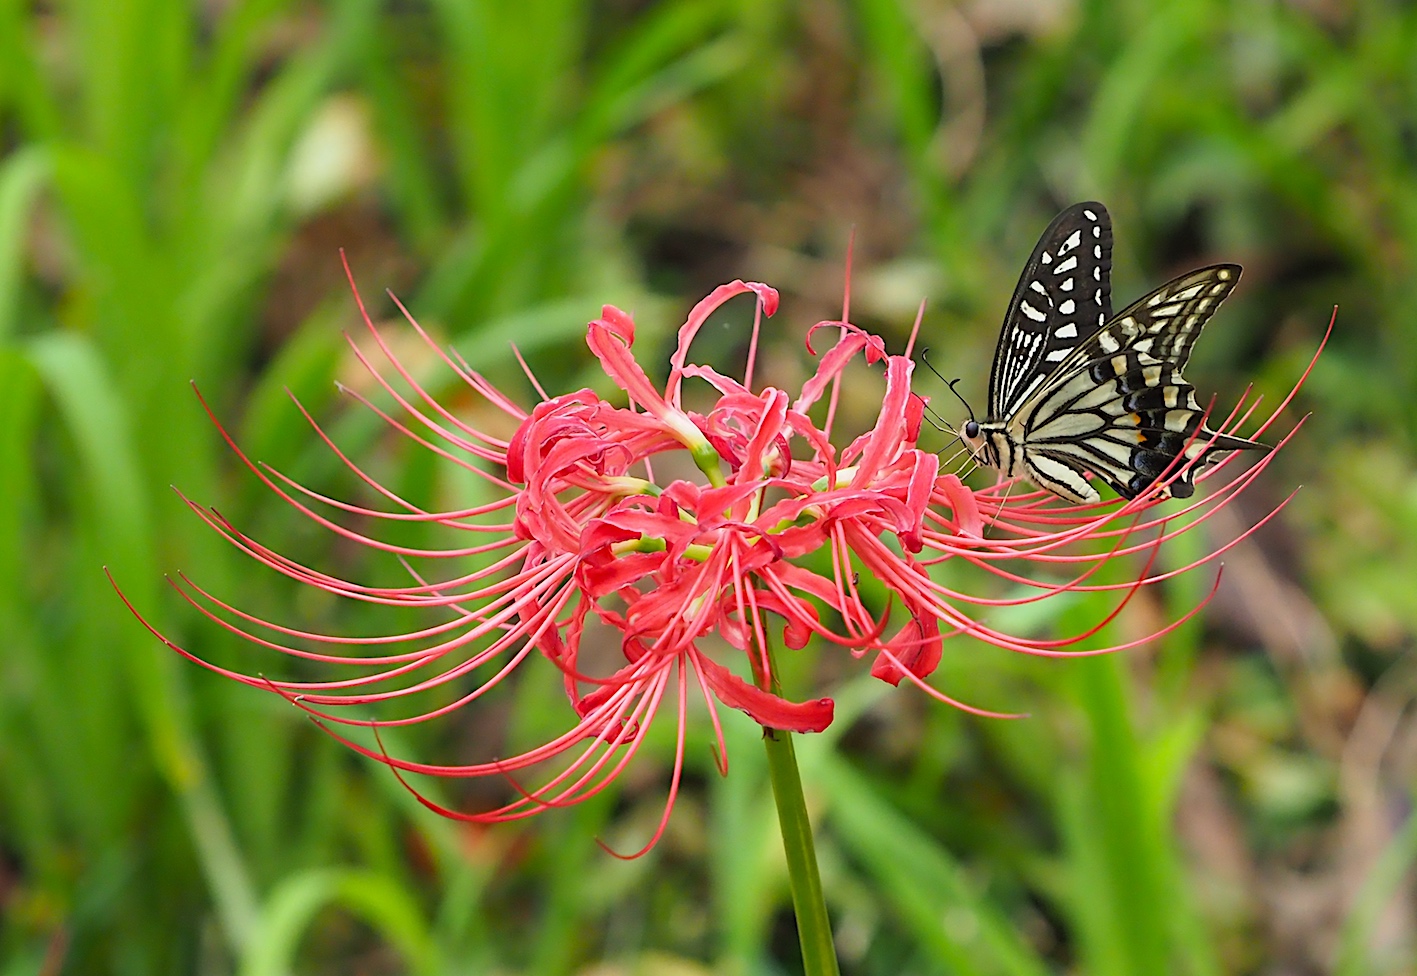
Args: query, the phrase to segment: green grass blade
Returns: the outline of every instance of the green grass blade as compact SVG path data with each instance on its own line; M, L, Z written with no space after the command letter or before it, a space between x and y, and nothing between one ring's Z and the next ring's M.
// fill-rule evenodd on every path
M442 970L437 950L416 899L396 881L376 872L348 869L314 869L300 872L283 881L271 894L263 908L256 937L242 960L240 976L287 976L294 971L302 937L321 910L334 906L354 913L364 919L401 954L411 973L421 976L434 976Z
M33 207L48 175L48 161L46 153L37 146L31 145L8 156L0 166L0 342L7 340L14 333L18 311L18 295L24 267L25 249Z
M151 611L157 606L155 582L158 577L145 492L122 400L91 342L77 334L56 332L35 340L28 348L30 358L53 398L78 448L99 535L97 544L134 603ZM255 918L255 899L228 823L215 794L191 724L178 660L133 621L116 598L91 607L88 612L111 618L117 652L127 667L135 709L144 721L153 758L167 782L184 803L193 835L231 942L239 947L248 936ZM99 579L100 566L89 569Z
M1417 815L1410 815L1382 852L1359 891L1341 929L1334 976L1364 976L1375 971L1368 960L1368 946L1383 913L1417 861Z
M153 177L155 136L175 113L178 99L187 75L193 35L191 6L166 0L73 0L66 10L73 36L79 43L85 69L81 75L87 142L106 156L129 183L140 186Z
M730 757L730 774L723 778L712 772L709 830L710 856L709 863L719 940L715 963L726 972L740 976L754 971L760 961L776 895L784 883L778 837L760 742L761 732L754 724L736 721L723 722L726 749Z
M30 588L26 582L26 530L32 516L36 474L32 454L40 391L38 376L26 357L11 347L0 344L0 609L0 632L18 636L20 618L28 616L24 606Z
M58 138L66 125L42 75L37 55L39 47L34 40L39 28L29 16L31 5L25 0L0 0L0 113L13 106L28 136L36 141Z
M0 345L0 634L5 634L0 650L0 822L7 824L7 838L40 872L54 872L62 824L56 811L49 779L54 772L40 757L30 723L41 720L45 710L36 702L46 669L39 621L35 619L32 554L36 477L33 450L41 393L38 377L25 356L10 347Z
M1124 662L1113 656L1075 662L1077 686L1092 732L1092 759L1088 792L1095 818L1093 827L1106 841L1105 859L1109 888L1118 917L1127 919L1118 928L1131 972L1165 972L1169 957L1165 919L1168 908L1158 864L1162 857L1156 821L1147 799L1139 743L1131 723L1124 678Z
M1008 974L1012 976L1046 976L1049 968L1017 934L1011 922L975 892L962 867L940 844L875 794L871 784L841 759L833 756L813 771L817 787L831 797L830 823L842 846L858 858L914 935L920 949L945 971L961 974Z

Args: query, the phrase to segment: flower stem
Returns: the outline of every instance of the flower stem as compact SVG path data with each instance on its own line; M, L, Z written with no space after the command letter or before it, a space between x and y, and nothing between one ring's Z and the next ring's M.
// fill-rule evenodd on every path
M812 827L809 818L790 732L763 726L763 737L787 863L792 900L797 923L805 976L838 976L839 970L815 852ZM769 645L768 660L770 691L781 694L776 663Z

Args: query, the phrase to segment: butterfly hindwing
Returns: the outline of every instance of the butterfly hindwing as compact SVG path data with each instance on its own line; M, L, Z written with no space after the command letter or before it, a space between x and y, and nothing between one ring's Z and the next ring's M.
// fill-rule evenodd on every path
M1266 446L1208 430L1193 387L1180 373L1202 328L1239 279L1238 265L1219 265L1197 270L1165 284L1126 309L1067 357L1009 424L1021 441L1032 475L1047 478L1056 492L1085 500L1096 495L1081 479L1081 471L1092 471L1125 498L1133 498L1185 464L1178 458L1197 461L1166 488L1167 494L1187 498L1194 490L1194 473L1221 452Z
M1110 282L1112 231L1109 214L1100 203L1086 202L1073 205L1059 214L1040 237L1015 289L1007 311L996 352L989 384L989 415L995 419L1012 415L1076 348L1094 336L1111 317Z

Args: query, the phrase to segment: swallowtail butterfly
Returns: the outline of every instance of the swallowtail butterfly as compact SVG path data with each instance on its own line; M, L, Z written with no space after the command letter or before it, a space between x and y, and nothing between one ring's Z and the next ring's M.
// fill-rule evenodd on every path
M979 461L1078 503L1096 502L1101 497L1083 475L1090 471L1128 500L1146 492L1164 475L1173 475L1187 460L1195 463L1159 490L1162 497L1190 497L1196 471L1228 452L1243 449L1269 450L1268 446L1207 429L1193 389L1181 374L1199 332L1238 281L1242 268L1232 264L1213 265L1175 278L1113 316L1110 291L1112 233L1109 215L1101 203L1083 202L1067 208L1047 227L1031 254L1010 301L995 354L988 390L988 420L965 422L962 438Z

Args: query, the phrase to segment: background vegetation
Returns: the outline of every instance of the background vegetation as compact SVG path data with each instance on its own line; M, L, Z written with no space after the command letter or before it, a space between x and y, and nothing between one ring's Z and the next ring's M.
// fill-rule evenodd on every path
M188 389L194 378L252 453L333 490L345 488L283 389L332 422L344 444L412 498L457 491L443 469L393 444L333 390L353 370L339 333L354 322L336 251L343 246L368 294L393 286L425 323L517 390L506 341L514 336L553 389L587 381L581 329L605 301L630 306L661 349L688 305L714 284L741 275L783 288L785 321L803 324L832 313L849 228L857 230L857 319L901 342L918 298L928 296L931 358L981 398L1000 314L1033 239L1061 205L1093 196L1113 211L1119 299L1211 259L1242 261L1246 280L1201 344L1193 371L1203 390L1287 389L1339 304L1338 332L1302 402L1313 420L1210 545L1304 483L1282 519L1228 558L1222 594L1204 619L1157 647L1106 659L1042 664L951 646L939 679L954 695L1034 713L1027 722L976 721L865 679L846 663L801 656L797 685L837 688L840 719L802 747L844 966L852 974L1417 973L1412 893L1417 544L1417 7L1395 0L830 0L518 0L245 0L0 0L0 974L284 973L791 974L795 939L752 726L736 721L733 773L719 780L700 729L689 787L665 842L632 864L605 857L591 840L641 836L663 801L662 755L640 761L615 795L520 826L474 831L426 815L383 769L353 757L280 702L188 666L143 633L111 593L102 564L164 628L218 658L259 669L266 659L232 643L163 593L162 573L183 569L244 606L355 632L389 626L293 593L205 531L167 487L214 505L285 551L353 572L378 572L294 518L232 462ZM407 749L456 755L466 742L532 739L566 720L556 689L527 682L511 706L409 734ZM1138 614L1172 615L1208 585L1201 575L1150 597ZM1083 601L1037 627L1099 616Z

